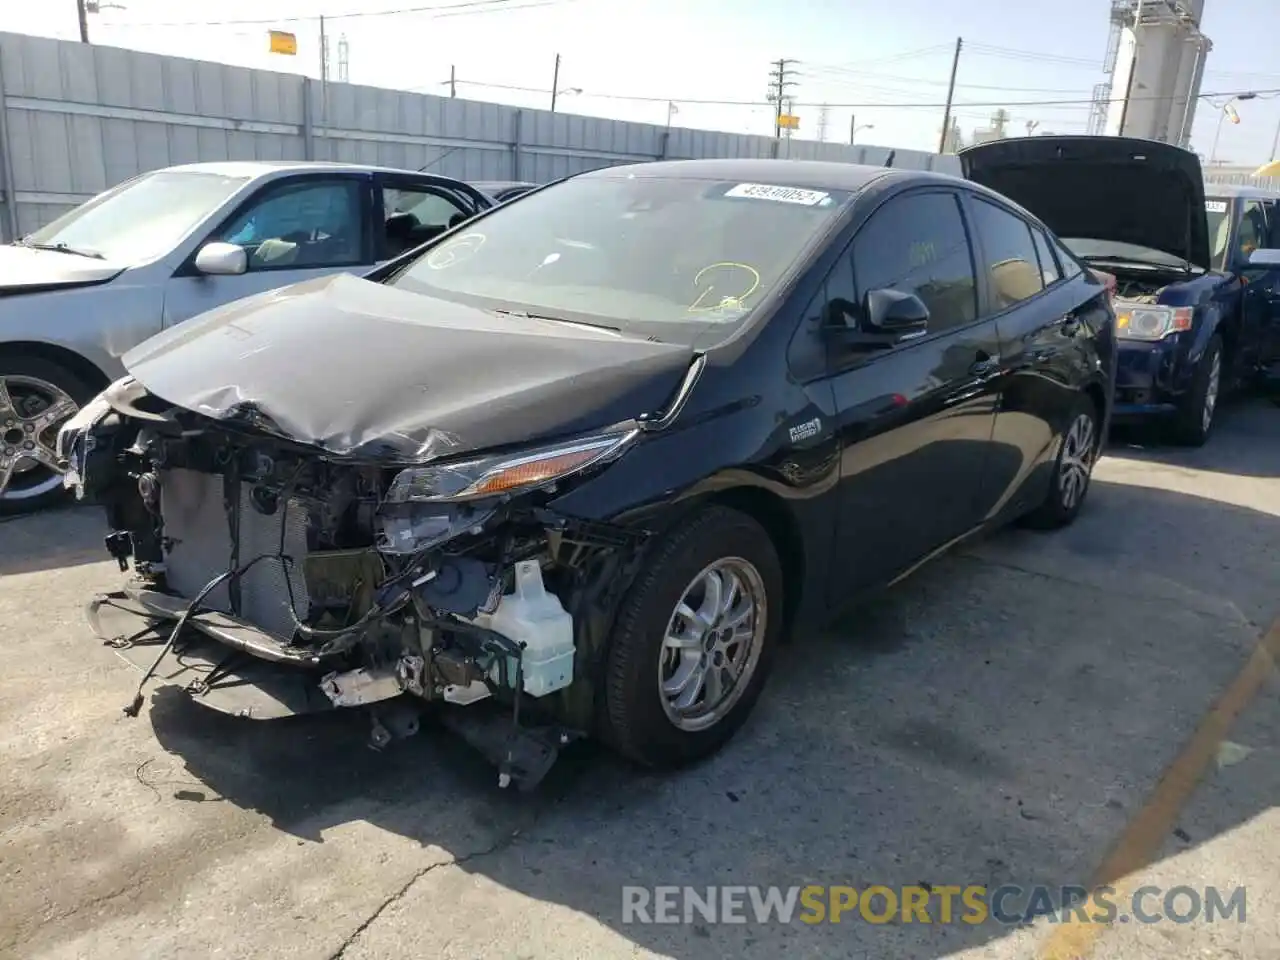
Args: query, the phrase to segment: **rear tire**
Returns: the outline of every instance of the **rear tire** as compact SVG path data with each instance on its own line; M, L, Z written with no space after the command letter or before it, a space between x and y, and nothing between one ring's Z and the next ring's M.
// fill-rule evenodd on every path
M1082 508L1090 486L1091 476L1100 448L1100 432L1099 413L1095 404L1087 395L1081 395L1072 411L1053 470L1049 490L1044 501L1034 510L1022 519L1022 524L1032 529L1049 530L1065 527L1074 521Z
M732 509L713 505L659 540L619 611L605 666L603 736L617 751L648 767L674 768L708 756L724 745L747 719L765 683L783 624L783 577L778 555L768 534L752 517Z
M95 391L75 374L60 365L38 357L12 355L0 357L0 515L30 512L66 502L69 493L61 486L60 474L52 465L58 428L94 396Z
M1215 334L1210 340L1194 371L1191 388L1180 405L1174 425L1175 439L1184 445L1196 447L1203 446L1208 440L1215 422L1222 383L1222 364L1223 354L1221 337Z

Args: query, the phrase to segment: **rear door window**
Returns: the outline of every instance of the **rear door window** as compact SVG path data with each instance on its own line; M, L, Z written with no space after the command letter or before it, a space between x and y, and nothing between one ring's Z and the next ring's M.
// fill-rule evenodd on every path
M391 183L384 185L382 192L383 247L382 256L392 258L431 240L467 219L470 214L454 198L435 188L413 184Z
M987 273L992 299L992 312L1000 312L1041 292L1045 285L1030 225L1020 217L980 197L972 196L972 209L985 260L983 267Z

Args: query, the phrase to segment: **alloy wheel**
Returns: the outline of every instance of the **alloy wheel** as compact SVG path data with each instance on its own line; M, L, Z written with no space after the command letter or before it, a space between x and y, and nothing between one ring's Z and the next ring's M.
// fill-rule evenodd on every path
M1214 352L1211 361L1202 411L1202 429L1207 431L1211 424L1215 413L1217 400L1219 395L1221 374L1221 356L1220 352Z
M1059 484L1063 508L1073 510L1083 497L1090 478L1095 452L1095 430L1093 417L1087 413L1081 413L1074 420L1065 438L1059 469Z
M689 732L704 730L724 719L747 688L758 663L768 622L766 593L762 577L753 565L742 558L724 558L705 567L686 587L668 622L660 653L659 690L665 714L678 729Z
M62 481L55 451L57 432L61 424L77 412L78 404L63 390L54 384L39 378L13 374L0 377L0 501L15 502L37 498L56 488Z

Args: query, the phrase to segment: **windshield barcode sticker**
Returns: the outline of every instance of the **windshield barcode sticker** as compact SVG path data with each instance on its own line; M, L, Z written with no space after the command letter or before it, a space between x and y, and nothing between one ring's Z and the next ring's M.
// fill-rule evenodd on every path
M1224 213L1228 210L1226 201L1218 200L1206 200L1205 207L1207 213Z
M825 201L830 202L829 193L790 187L750 183L741 183L726 191L724 197L758 199L812 206L821 204Z

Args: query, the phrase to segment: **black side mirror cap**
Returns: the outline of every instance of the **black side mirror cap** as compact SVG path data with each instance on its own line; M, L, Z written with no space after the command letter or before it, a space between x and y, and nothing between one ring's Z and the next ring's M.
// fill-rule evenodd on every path
M862 322L867 332L895 335L899 340L921 336L928 331L929 309L916 294L890 289L874 289L867 292L863 299Z
M917 338L927 333L929 313L924 303L914 294L888 289L869 290L860 306L846 300L836 299L828 304L824 327L828 335L847 350L873 350L888 349L904 341Z

